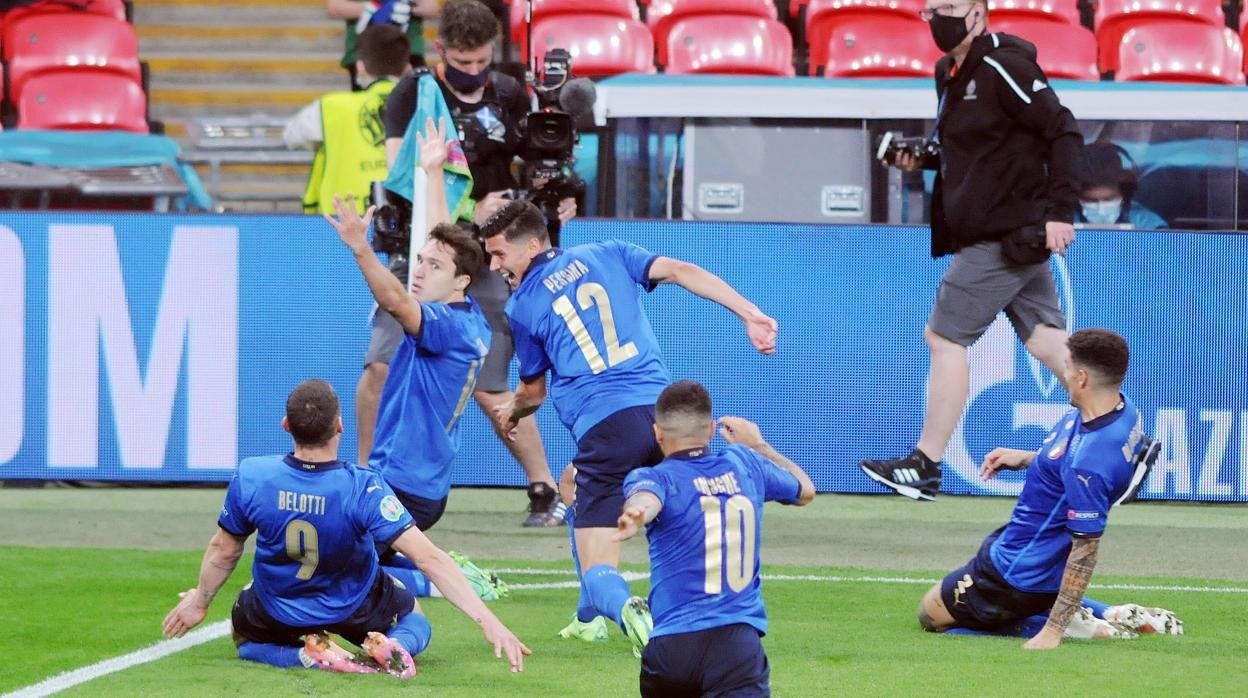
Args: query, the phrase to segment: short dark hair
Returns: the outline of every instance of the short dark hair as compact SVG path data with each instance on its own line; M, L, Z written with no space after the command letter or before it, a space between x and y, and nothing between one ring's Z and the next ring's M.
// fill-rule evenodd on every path
M1102 328L1087 328L1074 333L1068 338L1067 343L1072 363L1095 374L1101 384L1110 387L1120 386L1125 377L1129 364L1130 354L1127 342L1122 336L1110 330Z
M662 391L655 404L656 422L665 427L669 425L678 427L688 425L690 431L705 429L712 419L712 402L709 393L700 383L690 380L680 380L670 385ZM693 436L690 432L684 436Z
M409 65L410 43L405 33L395 25L387 23L370 25L358 37L357 55L367 73L374 78L402 75Z
M438 36L444 47L459 50L475 50L497 39L499 32L499 23L492 11L484 4L476 0L448 0L442 7L439 14L439 31Z
M528 201L518 200L509 203L490 216L480 227L482 239L487 239L503 234L508 242L514 242L518 240L533 237L544 243L549 242L549 234L545 217L541 210Z
M339 413L339 403L337 395L330 384L321 379L312 379L300 383L289 395L286 404L286 416L288 429L297 445L313 447L325 445L334 437Z
M456 225L448 223L440 223L430 230L427 236L427 240L439 242L451 249L453 253L456 275L466 275L474 279L483 262L484 256L480 245L468 231Z
M1118 146L1108 141L1099 141L1084 145L1080 152L1077 174L1080 191L1099 186L1110 186L1121 190L1125 198L1130 198L1137 185L1136 175L1133 168L1124 166L1123 157L1124 151Z

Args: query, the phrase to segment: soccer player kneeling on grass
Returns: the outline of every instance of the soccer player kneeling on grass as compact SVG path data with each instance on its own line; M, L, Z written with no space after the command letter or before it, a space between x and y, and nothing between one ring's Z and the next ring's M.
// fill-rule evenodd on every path
M1110 606L1083 597L1098 558L1099 539L1106 527L1110 507L1128 500L1136 494L1156 457L1154 442L1143 433L1141 415L1120 389L1129 364L1129 349L1124 338L1106 329L1084 329L1067 338L1069 353L1063 376L1075 408L1061 418L1036 452L998 447L987 455L979 473L987 481L1001 470L1027 469L1026 480L1009 522L986 538L975 558L931 588L922 599L918 617L924 629L935 632L953 631L969 634L1015 634L1029 637L1025 649L1055 649L1064 638L1131 638L1140 633L1180 634L1183 624L1169 611L1132 604Z
M286 668L303 666L343 672L368 673L382 670L405 679L417 673L412 657L428 646L432 631L410 591L381 569L373 541L385 541L416 563L449 601L477 623L497 656L505 657L512 671L520 671L529 650L480 600L451 557L430 542L377 473L336 459L342 428L338 399L329 383L311 379L298 385L288 398L283 426L296 443L291 454L243 459L228 489L216 532L204 554L197 586L181 594L181 601L165 616L164 635L178 638L203 621L210 604L235 567L252 532L258 533L251 582L241 591L232 611L232 624L240 658ZM365 648L367 654L354 655L331 641L331 632Z
M814 485L800 467L765 443L757 426L743 418L726 416L717 420L730 447L716 453L708 448L715 429L709 393L695 381L678 381L658 396L654 431L665 458L657 466L636 469L625 478L626 503L618 522L617 540L627 540L647 525L651 566L650 606L655 624L642 657L640 684L642 696L750 695L769 696L769 666L759 638L768 630L758 570L763 507L765 500L805 506L815 497Z

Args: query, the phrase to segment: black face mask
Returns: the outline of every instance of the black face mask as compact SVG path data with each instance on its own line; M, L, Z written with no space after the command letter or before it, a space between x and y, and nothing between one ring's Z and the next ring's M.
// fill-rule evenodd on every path
M932 16L928 23L935 43L942 52L948 53L960 44L970 33L965 21L965 17L953 17L936 14Z
M480 73L474 75L456 68L444 59L443 63L444 69L444 76L449 86L454 90L462 94L469 94L483 88L488 80L489 66L485 67Z

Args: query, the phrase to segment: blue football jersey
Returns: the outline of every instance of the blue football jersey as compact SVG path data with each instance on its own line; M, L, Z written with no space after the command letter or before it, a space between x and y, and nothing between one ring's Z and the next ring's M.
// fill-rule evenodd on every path
M1127 490L1134 472L1133 460L1144 439L1142 418L1130 400L1125 397L1114 411L1084 424L1077 409L1069 411L1047 435L1027 471L1024 485L1010 519L990 548L993 563L1009 583L1018 590L1039 593L1054 593L1059 590L1073 536L1096 537L1104 533L1109 509Z
M656 256L636 245L614 240L562 249L552 248L536 257L504 310L511 324L522 380L551 372L550 394L559 416L577 441L599 421L625 408L654 404L659 394L671 381L652 329L640 303L638 285L650 291L654 286L647 277Z
M388 376L380 399L373 447L368 465L379 470L390 486L401 492L432 500L442 499L449 493L452 465L460 444L459 419L469 402L490 343L491 331L488 322L475 302L469 298L463 303L424 303L421 331L416 335L405 334L390 363Z
M257 532L256 549L252 572L254 590L267 612L278 621L298 628L317 627L342 621L352 615L370 591L380 570L374 540L389 544L414 522L377 473L345 462L307 463L289 455L247 458L242 462L228 488L218 525L231 534L244 537Z
M626 497L642 491L653 493L664 507L647 528L651 566L649 602L654 621L653 637L745 623L765 634L768 624L761 592L758 562L764 501L796 502L801 489L797 478L746 446L733 445L718 453L698 448L673 454L657 465L633 470L626 478L624 488Z

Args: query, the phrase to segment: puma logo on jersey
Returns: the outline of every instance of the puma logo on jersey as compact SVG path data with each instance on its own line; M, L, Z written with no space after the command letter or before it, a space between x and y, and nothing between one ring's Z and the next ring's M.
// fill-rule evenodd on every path
M1076 474L1075 477L1078 480L1086 487L1090 487L1090 476Z

